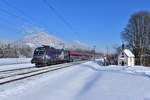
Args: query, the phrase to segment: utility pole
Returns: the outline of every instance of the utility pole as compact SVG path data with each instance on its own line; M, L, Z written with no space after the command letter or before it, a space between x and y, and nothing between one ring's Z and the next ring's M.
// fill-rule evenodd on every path
M62 44L62 49L65 49L65 44L64 43L60 43L61 46Z
M106 51L104 48L104 66L106 66L106 53L105 55Z
M94 45L93 47L94 51L94 63L95 61L95 52L96 46Z
M104 66L106 66L106 56L104 56Z

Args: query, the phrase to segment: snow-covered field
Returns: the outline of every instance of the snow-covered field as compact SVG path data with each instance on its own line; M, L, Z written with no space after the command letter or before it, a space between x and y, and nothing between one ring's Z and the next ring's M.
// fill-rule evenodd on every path
M31 61L31 58L0 58L0 65L4 65L15 64L28 63L32 62Z
M150 100L150 68L142 67L136 67L130 68L126 67L112 66L104 67L99 65L98 62L97 62L90 61L85 63L67 68L55 71L30 78L18 81L5 85L0 86L0 100Z

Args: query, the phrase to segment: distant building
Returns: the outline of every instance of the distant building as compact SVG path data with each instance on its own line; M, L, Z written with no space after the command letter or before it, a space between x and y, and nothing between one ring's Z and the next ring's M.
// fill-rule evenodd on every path
M122 50L118 57L118 65L123 66L127 66L131 67L135 65L135 57L133 53L129 50L128 49L124 49L124 45L122 45Z

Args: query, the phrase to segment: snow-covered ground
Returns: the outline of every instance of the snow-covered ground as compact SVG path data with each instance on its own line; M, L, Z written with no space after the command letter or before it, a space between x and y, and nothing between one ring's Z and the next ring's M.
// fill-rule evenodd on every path
M22 68L27 68L35 66L36 65L32 64L28 63L29 64L20 64L6 65L0 66L0 71L10 70Z
M98 62L94 63L93 61L90 61L85 63L67 68L51 72L37 76L22 80L18 81L5 85L0 86L0 100L150 100L150 68L142 67L136 67L130 68L126 67L112 66L104 67L99 65Z
M32 62L31 61L31 58L0 58L0 65L4 65L15 64L28 63Z

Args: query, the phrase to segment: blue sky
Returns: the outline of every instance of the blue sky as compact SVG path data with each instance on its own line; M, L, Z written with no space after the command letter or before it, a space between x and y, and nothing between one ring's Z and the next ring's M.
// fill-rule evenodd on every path
M57 17L53 11L46 6L43 2L43 0L6 0L12 5L13 5L18 8L25 13L23 14L21 13L15 9L10 6L5 4L1 1L0 2L0 20L1 18L0 25L0 39L9 39L14 40L19 39L28 34L23 34L23 30L27 28L31 29L35 29L36 26L38 26L48 33L48 34L53 35L63 40L69 41L74 40L79 40L84 43L91 45L95 45L99 48L110 48L113 46L120 45L121 43L120 37L120 33L126 25L128 22L128 20L132 14L141 10L143 10L150 11L150 5L149 7L150 1L148 0L48 0L48 1L52 6L56 8L59 13L73 26L73 30L78 32L78 34L76 34L71 30ZM19 16L23 17L26 19L32 19L32 21L30 21L36 25L31 25L28 23L20 19L1 11L1 9L6 10L10 13Z

